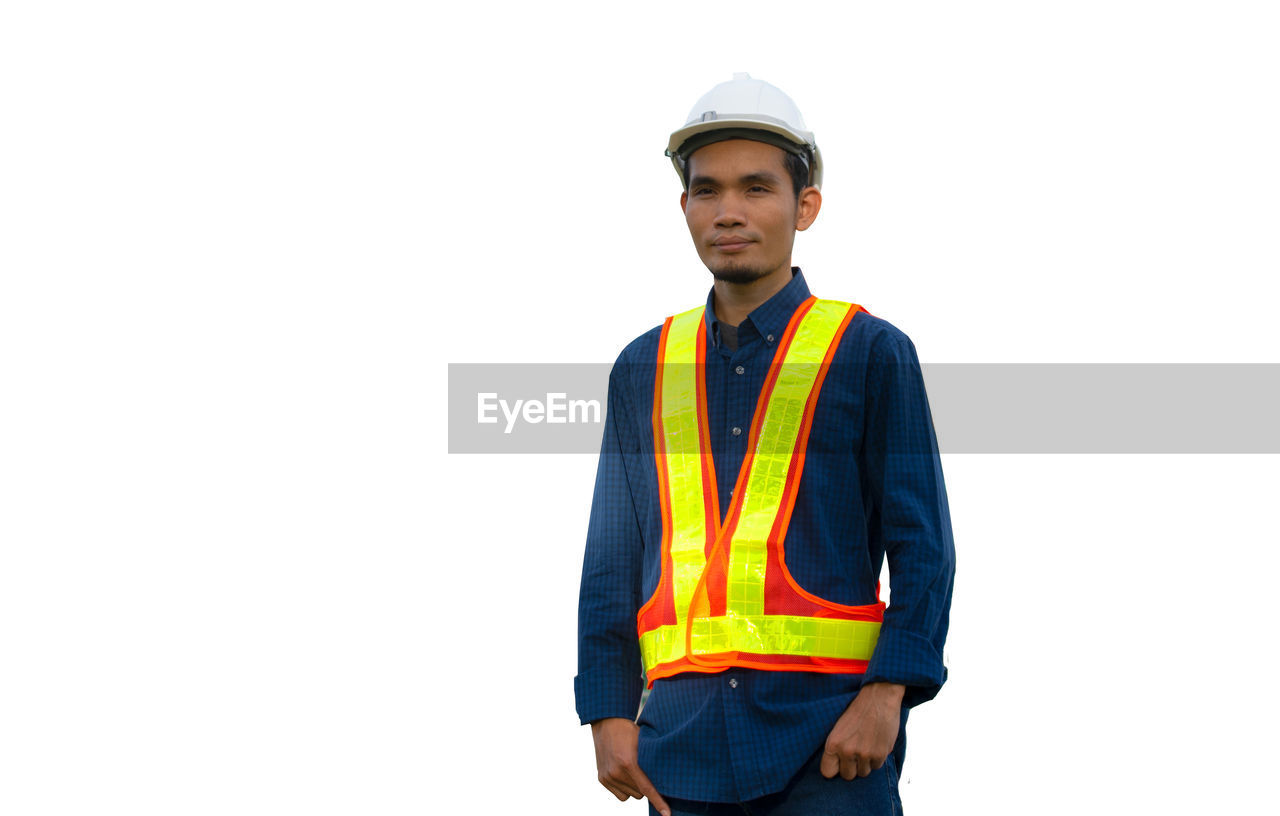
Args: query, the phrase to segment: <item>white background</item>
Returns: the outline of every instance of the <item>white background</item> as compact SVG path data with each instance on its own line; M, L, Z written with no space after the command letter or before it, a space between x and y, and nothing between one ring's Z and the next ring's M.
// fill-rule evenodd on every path
M1274 303L1280 199L1279 16L1270 3L679 4L675 5L330 3L13 3L0 12L0 547L0 810L7 814L219 814L644 813L640 803L618 804L596 782L589 734L574 716L576 599L594 456L448 456L444 412L447 362L610 361L626 342L674 311L701 303L709 284L677 210L678 182L661 149L699 95L738 70L780 85L799 103L826 156L823 214L795 251L816 294L857 301L910 334L924 362L1280 362ZM944 456L959 562L944 692L912 716L903 794L908 813L1264 813L1277 729L1275 630L1277 456Z

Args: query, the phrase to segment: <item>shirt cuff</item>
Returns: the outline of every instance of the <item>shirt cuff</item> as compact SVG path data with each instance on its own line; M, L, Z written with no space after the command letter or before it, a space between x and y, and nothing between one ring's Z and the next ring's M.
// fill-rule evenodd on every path
M606 718L617 717L635 721L638 714L640 701L645 683L643 675L632 675L597 669L578 674L574 680L576 707L581 723L585 724Z
M882 628L873 655L863 679L862 683L885 682L906 685L903 701L903 705L908 708L933 699L947 678L947 671L937 650L929 640L914 633Z

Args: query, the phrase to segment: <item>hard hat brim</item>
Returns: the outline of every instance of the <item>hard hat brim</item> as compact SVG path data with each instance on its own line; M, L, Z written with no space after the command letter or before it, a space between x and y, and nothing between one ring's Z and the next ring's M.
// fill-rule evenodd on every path
M821 155L810 133L796 130L774 118L763 115L737 114L730 117L719 118L691 123L671 134L666 153L671 159L683 183L684 166L689 154L681 149L693 137L719 130L750 131L763 131L780 138L798 150L810 153L810 185L821 187L822 167ZM742 133L729 138L750 138L749 133ZM711 142L698 139L698 148ZM767 143L776 144L776 139L760 139Z

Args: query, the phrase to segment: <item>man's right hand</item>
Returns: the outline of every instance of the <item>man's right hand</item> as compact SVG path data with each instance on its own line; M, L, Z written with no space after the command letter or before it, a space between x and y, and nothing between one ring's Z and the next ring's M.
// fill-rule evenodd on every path
M608 718L591 722L599 781L622 802L631 798L642 799L647 797L652 805L664 816L670 816L670 809L638 765L637 750L639 728L635 723L624 718Z

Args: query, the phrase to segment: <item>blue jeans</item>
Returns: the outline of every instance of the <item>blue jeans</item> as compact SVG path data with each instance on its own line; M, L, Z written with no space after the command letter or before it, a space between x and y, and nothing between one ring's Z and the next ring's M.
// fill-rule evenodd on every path
M823 750L819 750L782 791L740 803L707 803L664 797L674 816L784 816L902 816L902 806L898 790L898 757L891 753L881 768L872 772L869 776L846 780L838 776L828 780L819 773ZM650 816L658 816L658 811L650 804Z

